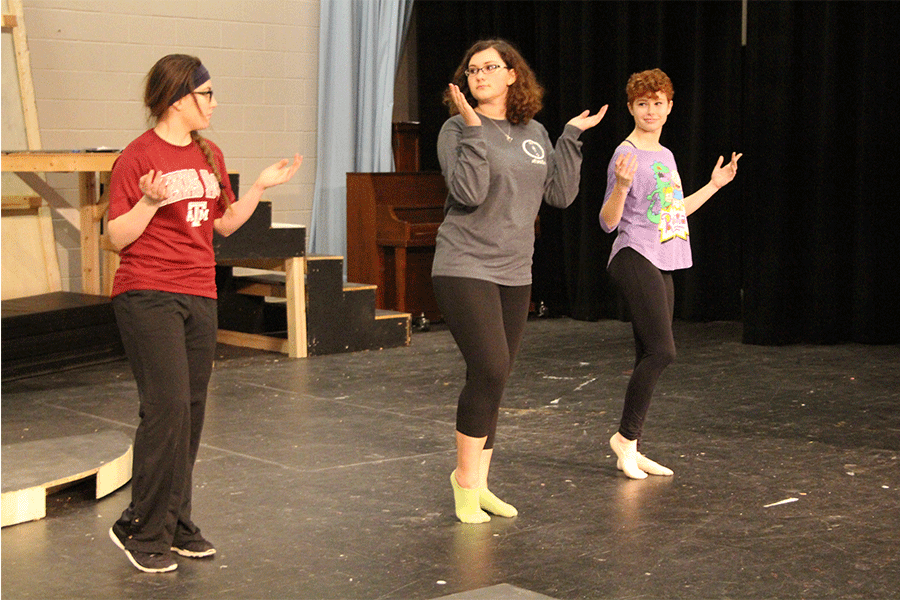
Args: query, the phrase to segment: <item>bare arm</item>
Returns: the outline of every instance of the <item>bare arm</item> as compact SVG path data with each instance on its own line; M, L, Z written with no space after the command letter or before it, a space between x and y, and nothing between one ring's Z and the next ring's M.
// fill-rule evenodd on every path
M609 198L603 206L600 213L600 217L610 230L615 229L620 222L623 212L626 198L632 184L637 167L637 159L635 155L628 153L620 155L616 161L615 170L616 182Z
M285 158L262 171L254 184L238 201L233 203L220 218L216 219L214 225L215 231L222 235L227 236L239 229L250 217L255 210L265 190L271 187L287 182L302 164L302 157L296 153L292 162Z
M686 215L690 215L702 206L711 197L720 189L732 181L736 175L738 161L742 154L732 153L731 161L723 167L722 165L724 158L720 156L714 169L709 183L684 199Z
M139 179L139 186L143 195L136 205L127 212L110 221L108 225L109 238L114 247L120 251L133 242L143 233L168 193L167 185L161 171L151 171Z

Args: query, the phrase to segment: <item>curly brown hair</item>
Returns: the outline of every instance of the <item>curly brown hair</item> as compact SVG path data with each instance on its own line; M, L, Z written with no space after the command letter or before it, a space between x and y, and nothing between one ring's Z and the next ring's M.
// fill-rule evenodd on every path
M182 54L170 54L158 60L147 75L144 96L144 102L152 119L158 123L172 104L172 98L179 98L190 93L193 89L193 75L202 64L199 58ZM220 185L220 196L230 208L230 198L224 193L223 176L208 141L196 131L191 131L191 137L197 143ZM192 101L199 107L196 97L192 95Z
M534 73L517 49L502 38L477 41L466 53L453 76L453 83L457 85L472 106L477 104L468 87L468 78L465 73L474 54L492 48L496 50L507 67L516 72L516 80L509 88L506 103L506 119L514 124L527 123L542 109L543 88L538 82ZM449 89L445 89L442 102L447 105L451 116L457 114L458 110L452 100Z
M673 84L668 76L661 69L656 68L632 74L629 78L626 85L626 92L629 105L633 103L636 99L646 97L654 97L660 92L666 95L669 101L673 100L674 92Z

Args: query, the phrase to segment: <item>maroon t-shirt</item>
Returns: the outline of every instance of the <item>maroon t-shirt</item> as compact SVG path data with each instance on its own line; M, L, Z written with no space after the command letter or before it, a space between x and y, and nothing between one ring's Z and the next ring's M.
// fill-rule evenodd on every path
M112 297L130 290L154 290L216 298L214 250L212 245L214 220L223 215L226 206L220 198L220 186L213 171L196 141L182 148L162 140L151 128L128 145L114 164L111 176L109 217L110 221L131 210L143 196L138 179L152 170L164 173L169 193L142 234L120 252L120 265L115 275ZM222 152L213 142L209 142L221 173L227 173ZM223 182L225 195L233 202L235 197L226 176Z

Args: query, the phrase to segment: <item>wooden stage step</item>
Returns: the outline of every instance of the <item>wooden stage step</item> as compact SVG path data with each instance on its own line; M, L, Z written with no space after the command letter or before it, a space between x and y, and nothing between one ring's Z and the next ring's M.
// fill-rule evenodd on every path
M376 285L343 282L343 258L339 256L311 256L306 257L306 321L307 351L309 356L406 346L410 343L410 314L376 309ZM234 275L233 268L220 266L216 269L219 292L219 309L220 341L264 349L282 351L288 325L284 303L286 292L286 278L284 273L273 272L248 275Z

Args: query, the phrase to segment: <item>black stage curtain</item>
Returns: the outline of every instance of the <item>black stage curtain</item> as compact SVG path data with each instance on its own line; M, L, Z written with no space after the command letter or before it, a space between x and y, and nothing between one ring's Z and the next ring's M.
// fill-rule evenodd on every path
M900 343L900 310L896 301L900 286L896 257L898 250L898 194L889 175L896 164L897 103L900 5L893 2L750 2L748 11L746 143L747 161L739 175L744 180L745 228L744 265L745 279L744 342L757 344L858 342L873 343Z
M744 151L739 177L689 219L695 267L676 274L676 317L693 320L744 320L744 342L769 344L802 341L900 341L896 308L889 324L885 285L897 277L887 273L887 216L846 206L844 191L879 204L870 162L887 156L865 140L888 130L887 107L895 78L881 78L896 58L897 41L885 39L894 8L847 3L749 3L749 44L741 46L741 2L694 2L456 1L424 0L417 2L419 104L423 169L439 170L435 149L438 131L448 115L440 97L465 50L476 40L499 36L516 44L547 90L544 109L537 117L555 141L567 120L583 110L611 106L601 125L583 134L584 156L580 196L568 210L542 207L534 260L534 301L546 303L551 312L585 320L623 316L605 269L613 239L599 228L598 215L606 185L606 168L614 148L633 128L623 89L630 73L658 66L671 76L675 87L674 106L661 141L674 152L687 194L706 183L718 156ZM866 70L874 60L880 62L875 78ZM823 60L839 64L827 77ZM844 85L844 102L829 94ZM831 19L833 31L822 25Z

